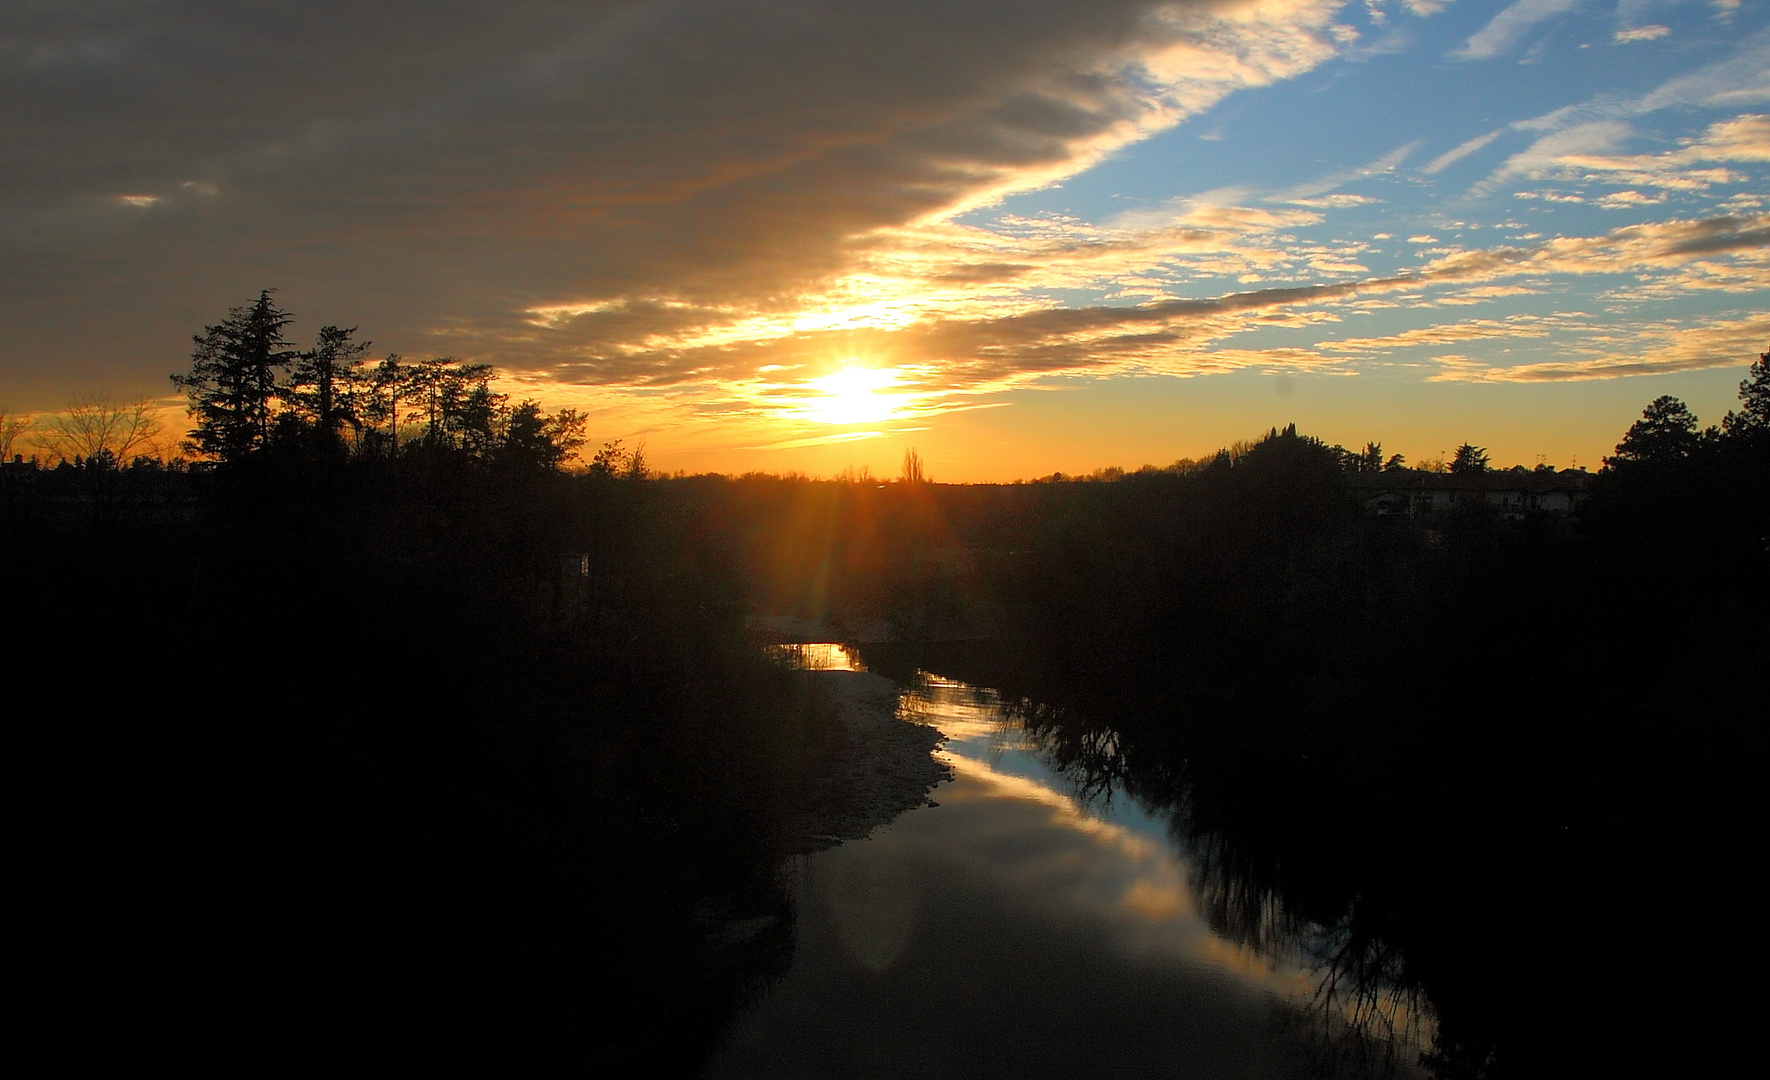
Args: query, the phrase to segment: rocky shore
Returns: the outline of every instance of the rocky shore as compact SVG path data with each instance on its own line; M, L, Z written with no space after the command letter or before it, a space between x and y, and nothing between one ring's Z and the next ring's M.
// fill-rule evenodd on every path
M944 739L937 729L898 716L898 687L893 680L872 673L853 671L811 671L810 676L833 699L841 729L810 764L812 777L804 809L792 819L787 835L789 852L796 854L821 850L844 841L861 839L907 810L933 803L929 793L940 783L952 779L952 770L932 755Z
M918 807L938 805L929 795L937 785L953 778L952 768L932 756L945 738L937 729L899 716L897 683L883 676L861 671L812 669L807 673L834 705L840 729L815 754L808 764L810 777L800 810L789 818L783 833L782 855L805 855L866 837L875 829ZM758 965L766 971L791 949L791 919L784 911L757 912L730 898L707 898L701 916L708 941L725 966Z

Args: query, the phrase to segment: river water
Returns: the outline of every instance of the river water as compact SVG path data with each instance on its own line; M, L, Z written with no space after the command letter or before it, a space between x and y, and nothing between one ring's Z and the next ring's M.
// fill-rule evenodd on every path
M790 869L797 921L791 968L734 1019L706 1077L1140 1077L1269 1078L1385 1071L1408 1076L1418 1055L1417 1034L1372 1048L1370 1038L1346 1032L1344 1009L1320 996L1321 976L1304 945L1259 952L1215 934L1197 906L1193 860L1161 819L1120 794L1083 802L1024 735L992 692L924 671L900 689L900 712L941 730L955 779L932 793L937 805L910 811L868 838L797 859ZM837 645L799 646L807 667L847 668L858 664Z

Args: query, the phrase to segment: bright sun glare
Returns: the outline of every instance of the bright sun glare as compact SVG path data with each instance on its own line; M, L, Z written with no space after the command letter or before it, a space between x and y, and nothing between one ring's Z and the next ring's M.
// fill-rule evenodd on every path
M807 418L828 424L839 425L873 423L894 418L896 403L893 396L882 392L898 383L899 369L871 369L859 367L849 367L808 383L821 392L823 397L810 399L804 413Z

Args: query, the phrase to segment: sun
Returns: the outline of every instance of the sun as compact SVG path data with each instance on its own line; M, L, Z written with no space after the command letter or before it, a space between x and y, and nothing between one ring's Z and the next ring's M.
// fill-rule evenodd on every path
M842 425L873 423L894 419L900 396L884 393L899 382L899 369L873 369L851 365L829 375L809 381L808 385L821 392L822 397L810 399L803 413L806 418L827 424Z

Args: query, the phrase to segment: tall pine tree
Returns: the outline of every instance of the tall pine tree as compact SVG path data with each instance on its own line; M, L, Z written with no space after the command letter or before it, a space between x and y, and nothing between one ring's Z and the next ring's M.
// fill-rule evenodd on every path
M238 461L267 444L273 420L273 404L279 393L279 377L297 355L282 334L294 317L276 306L266 289L253 304L231 309L226 319L193 338L195 344L189 373L172 375L172 381L186 391L195 425L189 434L192 448L225 461Z
M321 328L314 348L298 356L288 388L289 399L306 427L312 431L315 448L324 456L338 456L345 452L343 428L360 426L358 394L365 377L360 368L371 343L353 341L356 329L329 325Z

